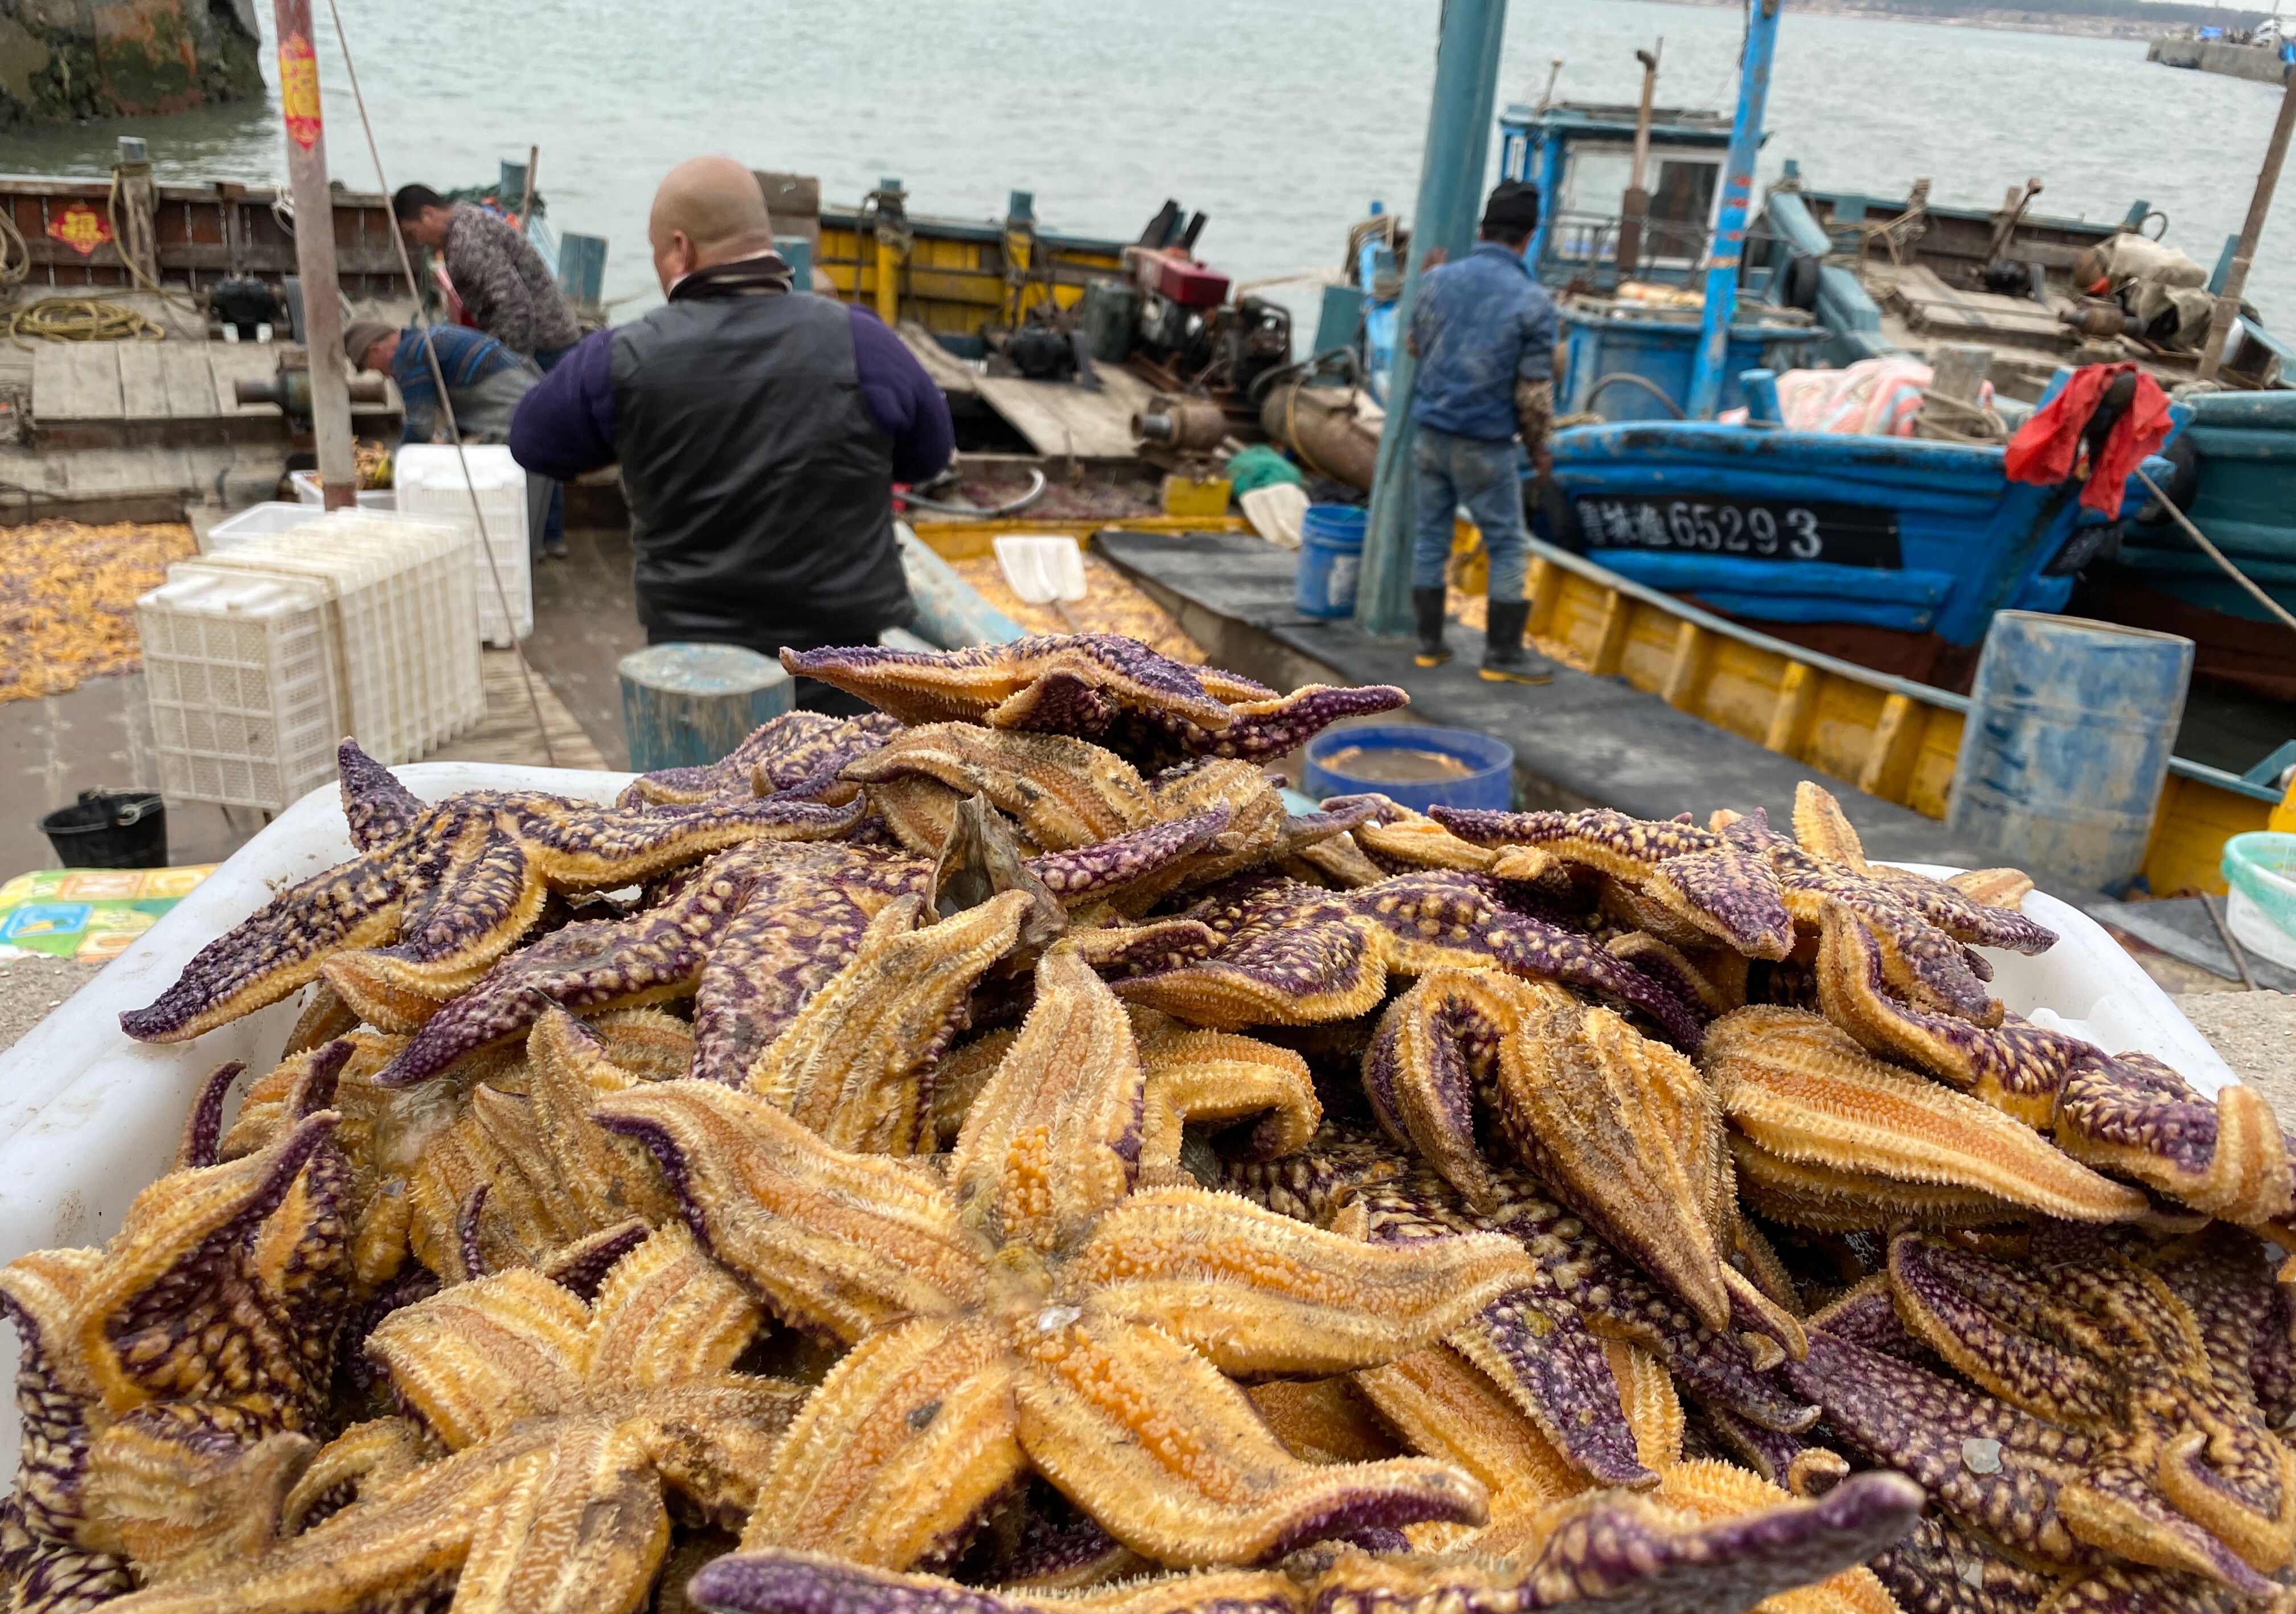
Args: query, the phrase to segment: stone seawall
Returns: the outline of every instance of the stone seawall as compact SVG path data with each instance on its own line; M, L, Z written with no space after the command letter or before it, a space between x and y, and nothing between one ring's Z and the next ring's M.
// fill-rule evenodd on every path
M167 113L208 102L258 98L265 93L258 64L260 40L253 0L0 0L0 131L72 119Z
M2170 38L2154 40L2148 51L2147 60L2173 67L2192 69L2278 85L2284 80L2284 66L2276 53L2251 45L2234 45L2211 40Z

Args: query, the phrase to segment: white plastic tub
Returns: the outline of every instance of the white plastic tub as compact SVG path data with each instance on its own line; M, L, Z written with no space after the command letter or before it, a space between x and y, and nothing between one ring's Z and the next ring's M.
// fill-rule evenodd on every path
M100 1244L114 1233L134 1196L169 1167L186 1114L201 1080L220 1063L240 1059L257 1075L275 1064L299 1009L301 993L184 1045L140 1045L119 1030L118 1014L149 1003L169 985L198 949L257 909L276 891L352 856L335 787L312 791L262 831L40 1025L0 1057L0 1265L34 1249ZM610 803L633 774L463 763L426 763L393 770L415 794L428 801L471 789L541 790L583 799ZM0 1476L15 1472L19 1423L12 1408L0 1420ZM5 1381L13 1382L16 1342L12 1330L0 1328Z
M200 948L262 905L275 891L351 856L335 790L313 791L262 832L0 1061L0 1264L34 1249L98 1244L114 1233L133 1196L168 1168L198 1085L218 1063L241 1059L257 1074L275 1063L299 1008L300 994L184 1045L138 1045L119 1030L118 1013L150 1003ZM2048 955L2032 959L1991 951L1996 990L2010 1009L2115 1051L2140 1050L2161 1059L2211 1094L2234 1079L2229 1069L2162 992L2099 926L2075 909L2036 891L2024 909L2062 938ZM535 789L603 803L614 799L633 774L461 763L427 763L393 770L423 800L474 789ZM0 1474L14 1472L17 1421L0 1419Z

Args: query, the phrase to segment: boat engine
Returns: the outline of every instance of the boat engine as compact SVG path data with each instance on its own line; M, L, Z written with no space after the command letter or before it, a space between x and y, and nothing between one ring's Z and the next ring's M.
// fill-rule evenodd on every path
M1201 215L1178 245L1168 247L1134 246L1125 249L1125 258L1141 293L1137 331L1139 345L1155 357L1185 371L1201 371L1214 360L1213 323L1228 296L1230 278L1193 257L1192 242Z

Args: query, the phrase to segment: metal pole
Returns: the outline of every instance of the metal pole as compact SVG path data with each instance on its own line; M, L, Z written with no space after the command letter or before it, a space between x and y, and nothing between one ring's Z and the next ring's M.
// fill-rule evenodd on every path
M2197 379L2209 381L2217 376L2231 326L2238 314L2239 301L2273 198L2292 130L2296 130L2296 70L2284 70L2285 91L2249 209L2211 315L2210 324L2196 371Z
M1639 265L1643 233L1650 200L1646 187L1655 82L1660 64L1657 52L1637 51L1636 54L1644 70L1628 189L1623 199L1621 223L1614 262L1620 281L1634 279ZM1661 38L1657 46L1662 52Z
M1463 257L1472 246L1486 168L1506 6L1505 0L1443 0L1427 139L1406 274L1397 309L1398 342L1376 466L1357 593L1356 621L1367 635L1394 636L1408 632L1414 489L1411 464L1415 438L1410 409L1416 366L1401 337L1409 328L1418 281L1430 254L1439 248L1447 258Z
M1685 407L1692 419L1711 419L1717 412L1726 370L1729 332L1734 321L1754 170L1761 143L1764 111L1781 8L1779 0L1761 0L1751 9L1743 52L1740 93L1725 169L1721 206L1707 274L1700 347Z
M538 145L530 145L529 163L526 167L520 208L518 230L522 234L530 235L530 217L536 190L536 173L538 163Z
M298 269L301 283L316 445L325 509L351 508L356 504L357 478L344 361L332 200L329 189L320 94L309 0L274 0L283 123L294 214Z

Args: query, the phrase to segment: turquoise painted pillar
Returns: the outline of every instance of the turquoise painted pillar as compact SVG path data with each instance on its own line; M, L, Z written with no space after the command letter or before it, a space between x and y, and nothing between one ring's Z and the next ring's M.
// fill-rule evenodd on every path
M1410 631L1409 583L1414 495L1412 398L1416 366L1403 343L1427 254L1439 247L1453 259L1464 255L1473 244L1487 165L1506 7L1505 0L1443 0L1427 139L1404 284L1397 307L1397 342L1357 592L1356 620L1366 634L1392 637Z
M1725 168L1722 200L1706 283L1700 347L1686 401L1686 414L1692 419L1710 419L1716 414L1726 373L1728 334L1734 320L1755 166L1761 143L1764 112L1781 7L1780 0L1759 0L1751 7L1743 49L1740 93Z

